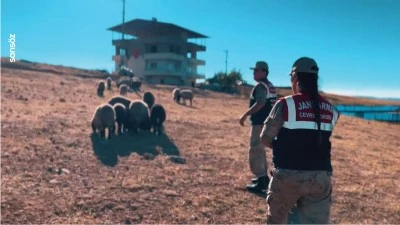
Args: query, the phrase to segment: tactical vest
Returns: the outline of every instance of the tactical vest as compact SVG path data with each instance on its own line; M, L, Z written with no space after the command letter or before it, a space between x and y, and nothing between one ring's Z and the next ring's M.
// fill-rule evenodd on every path
M266 90L267 94L267 99L266 103L263 108L262 108L257 112L249 117L252 125L262 125L268 116L270 112L276 101L277 96L275 87L274 87L272 83L265 79L265 80L258 82L256 86L253 88L249 102L249 107L251 108L256 102L256 100L255 91L258 86L261 86Z
M329 139L340 115L338 111L325 99L318 94L320 109L321 123L320 130L321 128L322 142L318 145L319 132L315 120L315 115L313 111L310 95L302 93L282 98L284 122L279 134L273 142L273 159L274 165L278 168L301 170L319 170L332 171L331 158L331 143Z

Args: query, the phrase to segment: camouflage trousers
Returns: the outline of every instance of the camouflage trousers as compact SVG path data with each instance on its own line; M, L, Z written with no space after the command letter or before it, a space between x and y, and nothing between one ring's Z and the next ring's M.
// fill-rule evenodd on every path
M300 224L328 224L330 215L331 199L332 186L331 183L331 172L325 171L308 171L281 169L275 169L273 173L273 177L269 185L267 196L268 209L267 222L269 224L287 224L289 210L290 211L296 203L295 210Z
M267 176L267 164L265 147L263 145L261 141L260 135L263 127L263 125L252 125L250 132L250 138L249 159L249 163L251 172L257 177Z

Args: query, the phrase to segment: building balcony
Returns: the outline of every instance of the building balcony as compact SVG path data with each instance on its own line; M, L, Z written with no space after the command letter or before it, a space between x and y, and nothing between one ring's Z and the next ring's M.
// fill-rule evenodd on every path
M150 70L152 69L146 69L144 72L144 76L165 75L173 76L177 76L181 77L185 75L184 74L182 71L175 70L161 69L156 69Z
M116 46L125 47L129 45L129 42L136 40L137 39L124 40L121 39L117 40L112 40L112 45Z
M194 58L188 58L188 63L191 64L202 66L206 65L205 64L205 60L198 59Z
M205 79L205 75L204 74L190 73L185 77L196 79Z
M196 79L205 79L205 75L203 74L199 74L192 72L186 72L175 70L161 69L157 69L149 70L151 69L146 69L144 72L144 76L175 76L183 78Z
M141 40L145 43L147 44L152 43L169 44L182 44L186 42L186 39L180 37L172 36L163 36L161 37L150 37L139 39Z
M146 44L152 43L153 44L177 44L182 46L186 45L188 50L191 51L206 51L206 46L201 44L198 44L193 42L189 42L175 38L170 38L156 39L146 38L148 39L139 40ZM133 42L138 41L138 39L124 39L126 40L119 39L115 39L117 40L112 40L112 45L114 46L125 47L129 46L129 44Z
M173 53L166 52L164 53L145 53L144 55L144 59L147 60L154 60L163 59L176 60L181 61L185 59L186 58L182 55L177 54Z
M191 42L187 42L187 46L188 50L201 51L206 51L206 46L198 44Z

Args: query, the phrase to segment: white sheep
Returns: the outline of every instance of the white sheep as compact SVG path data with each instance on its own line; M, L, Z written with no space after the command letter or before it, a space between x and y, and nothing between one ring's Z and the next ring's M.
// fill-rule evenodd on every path
M186 101L184 100L190 100L190 106L192 106L192 102L194 95L192 90L186 89L182 89L180 92L179 96L183 99L183 102L186 106Z

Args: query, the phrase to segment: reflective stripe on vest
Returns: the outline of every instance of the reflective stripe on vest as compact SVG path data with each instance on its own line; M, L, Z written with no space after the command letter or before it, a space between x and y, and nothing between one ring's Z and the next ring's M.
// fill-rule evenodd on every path
M270 90L271 87L269 85L262 81L260 81L259 84L260 84L266 89L267 93L267 99L271 101L271 105L273 106L275 104L277 96L275 89L272 85L271 85L274 89L274 90L272 93Z
M292 96L285 97L288 113L287 121L284 121L283 126L284 127L288 129L305 129L318 130L317 123L314 121L298 121L296 120L296 116L297 112L294 100ZM331 123L320 122L320 126L321 130L326 131L333 131L334 126L335 126L339 116L338 112L333 108L333 116L331 122Z

